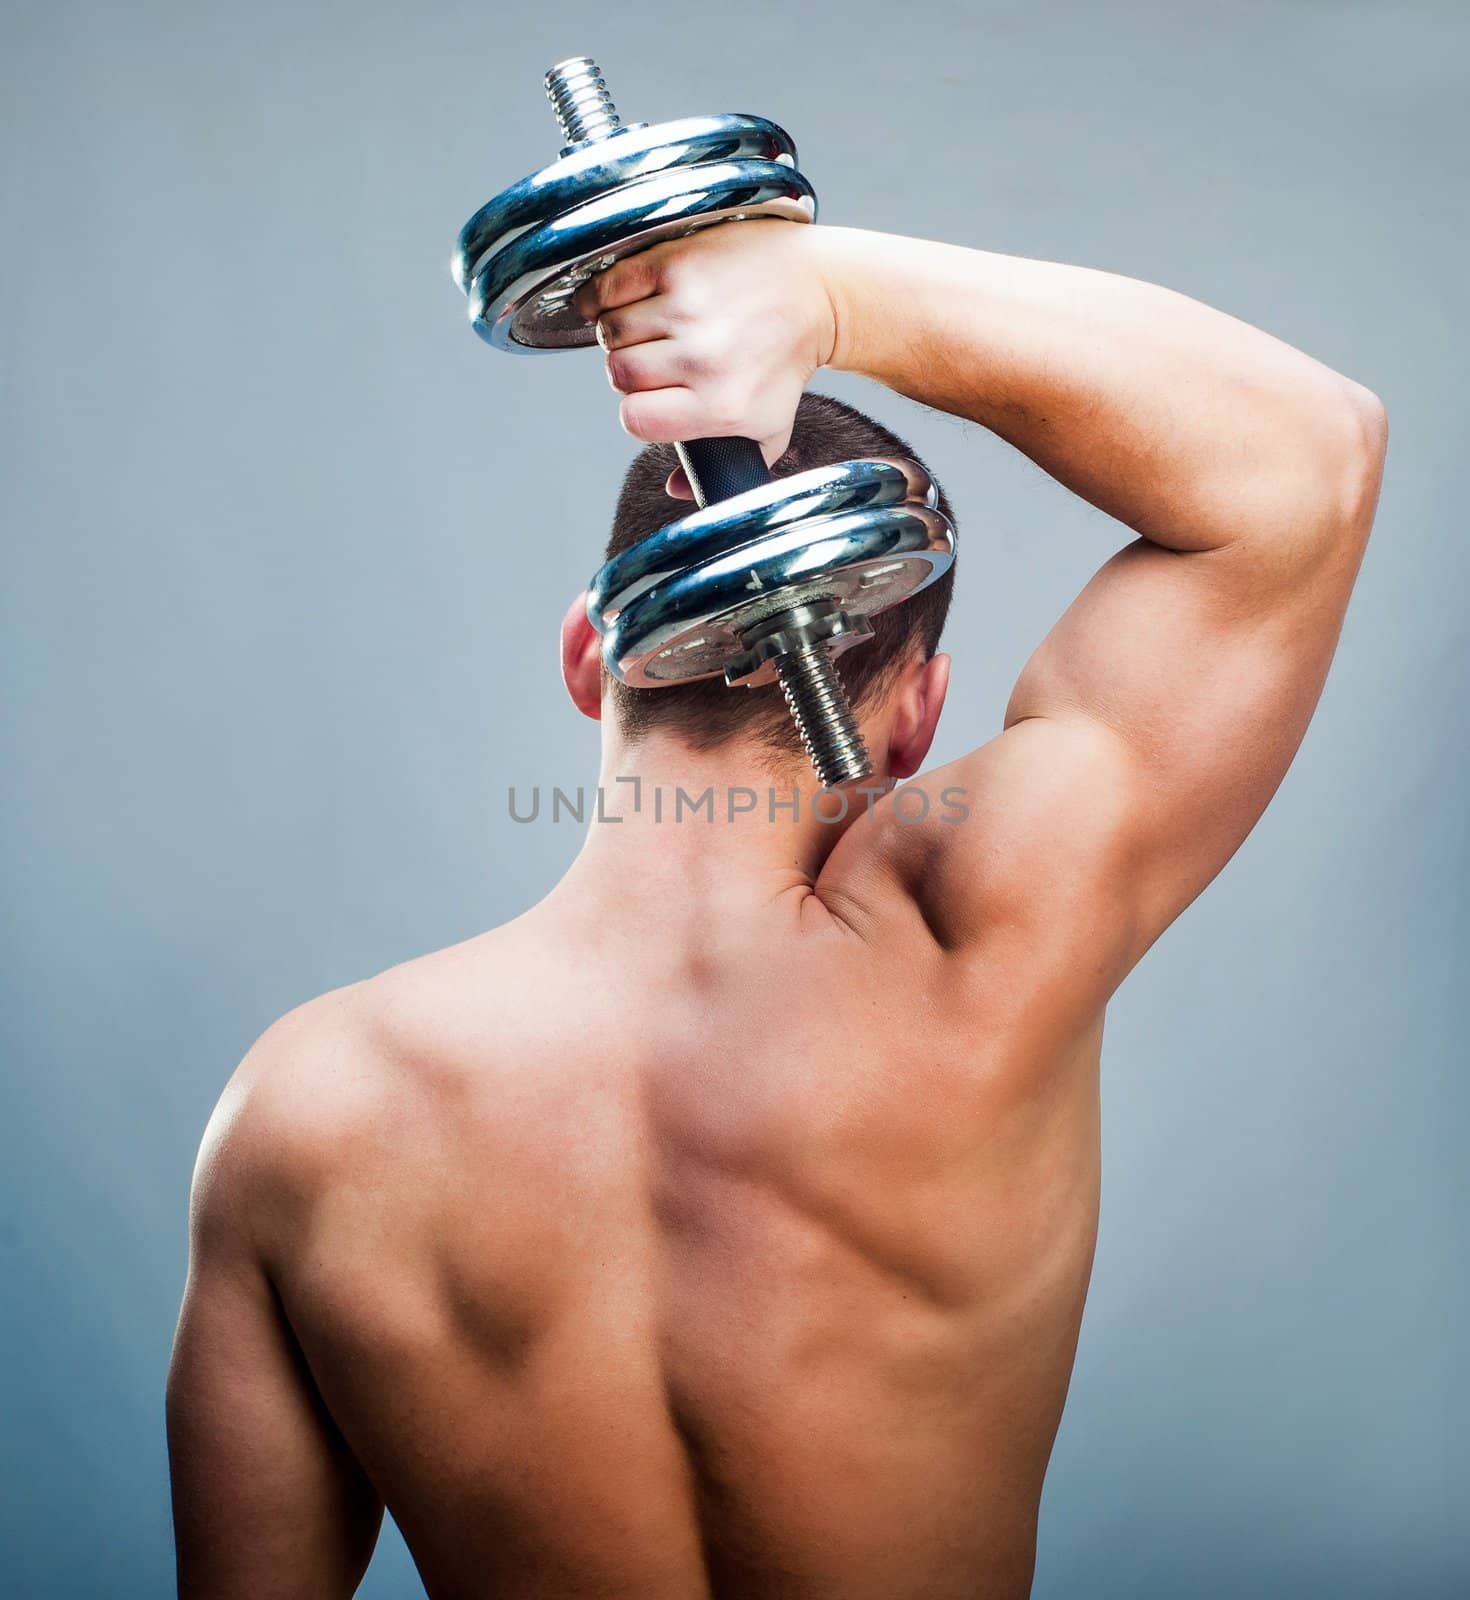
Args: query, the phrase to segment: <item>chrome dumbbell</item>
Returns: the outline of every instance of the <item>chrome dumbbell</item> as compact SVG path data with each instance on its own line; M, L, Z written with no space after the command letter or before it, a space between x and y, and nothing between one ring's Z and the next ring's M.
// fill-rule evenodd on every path
M829 786L869 775L871 764L832 658L872 634L868 619L939 578L953 560L955 538L927 474L913 461L867 458L773 480L754 440L717 438L676 445L699 508L609 561L591 581L588 606L608 670L631 686L653 688L714 676L748 687L779 681L820 781ZM527 351L573 348L594 343L595 332L570 303L578 285L625 255L714 223L760 217L813 221L817 204L788 134L766 119L744 115L701 117L654 125L623 126L594 62L583 56L552 67L545 82L566 143L558 162L510 187L479 210L461 230L452 265L476 331L497 349Z

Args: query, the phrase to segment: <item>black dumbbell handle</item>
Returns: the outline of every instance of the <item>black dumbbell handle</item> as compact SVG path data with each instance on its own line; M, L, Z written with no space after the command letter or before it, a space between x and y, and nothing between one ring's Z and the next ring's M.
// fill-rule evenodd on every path
M770 482L771 477L758 444L753 440L737 437L716 437L677 443L675 448L698 505L702 507Z

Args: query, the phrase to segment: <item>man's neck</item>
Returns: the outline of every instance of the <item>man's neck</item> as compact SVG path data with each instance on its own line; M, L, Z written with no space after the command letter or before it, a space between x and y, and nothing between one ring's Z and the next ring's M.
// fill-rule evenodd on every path
M759 883L784 876L812 881L846 829L891 786L882 774L835 792L821 789L807 763L738 742L702 752L666 735L653 734L638 740L606 739L596 796L588 796L589 832L573 872L624 874L635 865L639 875L681 879L696 887L724 881Z

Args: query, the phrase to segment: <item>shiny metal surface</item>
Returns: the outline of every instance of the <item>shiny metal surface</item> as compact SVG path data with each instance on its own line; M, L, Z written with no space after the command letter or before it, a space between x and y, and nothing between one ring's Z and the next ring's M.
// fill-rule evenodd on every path
M937 508L934 484L918 464L903 458L862 458L794 474L690 513L609 561L592 579L587 600L588 617L603 636L603 659L609 670L630 685L647 687L714 675L745 659L751 647L750 630L765 619L805 601L830 601L850 619L876 614L929 584L950 566L955 549L954 530ZM857 639L847 633L833 638L832 648L845 648Z
M866 615L849 615L830 600L819 600L774 614L741 633L742 651L723 668L727 686L759 687L779 678L779 658L822 645L830 658L872 636L873 628Z
M775 664L787 704L809 758L822 786L828 788L869 777L874 770L862 735L830 651L817 643L778 658Z
M742 635L766 617L800 603L830 599L851 616L876 614L928 585L948 568L954 556L954 530L936 508L910 504L859 510L782 527L664 577L629 600L605 626L597 614L591 620L604 631L602 657L609 671L633 687L651 687L716 675L743 650Z
M690 513L605 563L589 586L588 611L594 625L605 631L620 610L644 590L691 565L749 543L783 527L855 511L916 505L934 509L938 497L924 469L908 459L870 457L819 467L785 477Z
M620 187L673 168L751 160L795 167L795 146L789 135L772 122L756 116L728 114L685 118L650 126L639 123L572 151L554 163L508 187L478 210L461 229L452 260L452 273L462 292L468 293L471 278L485 257L525 228Z
M621 128L621 121L599 69L592 57L580 56L567 59L553 65L544 76L544 86L566 143L563 155L582 143L607 137Z
M811 185L795 170L795 144L781 128L761 117L727 114L621 129L573 149L557 162L511 186L481 208L462 228L450 266L456 282L468 297L471 324L491 345L508 350L574 348L594 342L594 330L569 306L570 296L581 281L623 256L699 227L737 218L776 216L795 221L813 221L817 205Z

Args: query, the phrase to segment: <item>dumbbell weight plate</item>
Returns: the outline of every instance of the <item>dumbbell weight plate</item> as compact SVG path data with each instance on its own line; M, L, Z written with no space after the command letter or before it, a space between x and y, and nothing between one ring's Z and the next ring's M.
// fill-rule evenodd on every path
M829 599L850 616L873 615L912 595L940 576L952 562L955 542L952 527L939 511L922 504L867 508L783 527L666 576L628 600L608 623L593 614L594 625L604 628L602 658L609 671L632 687L651 687L715 676L743 651L742 636L760 621L796 604Z
M670 168L716 162L759 160L795 167L795 144L783 129L766 119L744 113L684 118L653 125L635 124L570 151L559 160L503 190L470 218L459 234L450 269L462 293L469 293L470 281L489 256L526 228L630 182Z
M667 576L790 525L857 510L915 504L933 509L938 500L931 478L917 463L905 459L872 457L826 465L783 477L693 512L655 532L606 563L593 579L586 606L593 623L605 632L621 610L642 592Z
M570 297L580 282L623 256L722 220L767 216L810 222L816 211L815 193L794 167L795 147L782 129L760 117L726 115L627 129L571 152L552 167L521 181L483 207L462 229L451 269L467 297L474 330L498 349L533 350L576 347L594 342L594 330L571 308Z

